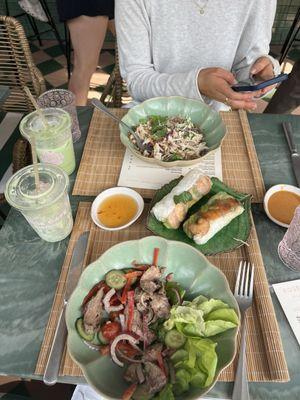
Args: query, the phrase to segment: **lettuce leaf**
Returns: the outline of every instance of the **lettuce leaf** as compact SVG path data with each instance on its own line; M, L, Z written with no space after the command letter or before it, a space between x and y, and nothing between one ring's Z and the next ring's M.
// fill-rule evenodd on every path
M220 300L212 299L210 299L199 304L199 306L196 302L197 306L197 308L203 311L204 316L210 313L215 310L217 310L221 308L229 308L229 306L225 303ZM193 303L197 298L192 301L192 304L196 304L194 303Z
M203 296L198 296L192 301L185 301L180 305L176 305L171 308L170 314L170 318L164 322L164 330L170 330L175 328L186 336L187 340L183 347L174 354L172 361L176 372L176 381L172 389L177 396L189 390L190 386L203 388L210 386L214 379L218 360L216 350L217 343L207 338L236 327L239 323L238 317L235 311L222 301L217 299L208 299Z
M229 329L235 328L237 325L231 322L220 320L212 320L214 321L209 321L205 322L204 336L206 337L210 337L218 334L224 332Z
M217 355L215 349L217 344L208 339L196 340L198 339L189 339L192 343L192 345L197 349L201 356L197 358L197 365L200 371L207 376L205 381L204 386L205 387L209 386L213 381L215 375L217 364Z
M172 386L171 384L167 384L159 393L157 396L155 396L153 400L175 400L175 398L172 390Z
M233 309L229 308L223 308L212 311L207 315L206 315L205 319L206 321L215 320L221 320L231 322L237 326L239 324L239 320L237 315L235 311Z
M202 335L205 327L204 322L203 315L203 311L195 309L188 306L172 306L170 313L170 317L164 324L164 328L167 330L172 330L175 325L177 329L183 333L183 329L185 328L185 324L189 324L189 328L185 334L189 333L189 329L192 329L193 335L200 336Z
M194 387L207 387L212 383L216 372L217 360L217 355L215 349L216 343L208 339L193 339L189 338L183 348L188 352L188 359L185 359L175 364L176 374L176 382L174 389L176 394L180 394L189 389L190 384Z
M208 300L203 296L197 296L192 302L184 301L182 306L176 305L171 308L170 317L167 321L164 322L164 329L167 330L176 329L188 337L209 337L223 332L234 327L238 326L239 322L237 314L225 303L220 300L212 299Z

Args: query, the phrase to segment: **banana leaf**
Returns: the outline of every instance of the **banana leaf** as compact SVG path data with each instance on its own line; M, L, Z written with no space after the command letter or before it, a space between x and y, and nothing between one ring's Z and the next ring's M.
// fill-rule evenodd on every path
M231 251L243 245L247 240L249 236L251 227L251 220L250 216L251 206L251 195L238 192L232 189L216 178L212 178L212 187L210 192L191 207L186 218L198 211L201 206L206 203L211 196L221 191L226 192L241 202L245 210L242 214L233 220L206 243L202 245L197 244L185 234L181 226L177 229L167 229L162 222L158 221L150 210L147 220L147 228L155 234L170 240L174 240L188 243L206 255L214 255L220 253ZM165 185L157 191L151 203L150 209L173 189L180 181L183 177L181 176Z

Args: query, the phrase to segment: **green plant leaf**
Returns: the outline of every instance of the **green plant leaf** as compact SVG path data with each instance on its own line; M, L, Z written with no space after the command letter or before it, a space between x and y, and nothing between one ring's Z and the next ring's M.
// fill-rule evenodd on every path
M181 226L176 230L172 229L168 229L149 212L147 223L147 228L155 234L170 240L175 240L187 243L196 248L206 255L214 255L220 253L231 251L243 245L247 240L250 233L251 225L250 211L251 209L251 195L238 192L226 185L217 178L213 177L211 191L190 208L186 219L196 212L199 208L207 202L213 195L222 191L227 193L240 201L245 209L243 213L232 221L205 244L203 245L198 245L185 234ZM157 191L152 201L150 209L176 186L182 178L182 176L170 182Z
M180 194L173 197L174 201L175 204L182 203L186 203L194 199L191 193L187 191L185 191Z

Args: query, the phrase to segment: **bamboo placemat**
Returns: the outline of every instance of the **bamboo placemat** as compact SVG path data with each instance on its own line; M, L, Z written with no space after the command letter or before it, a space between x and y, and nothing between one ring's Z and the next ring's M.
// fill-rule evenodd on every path
M235 282L237 269L241 259L248 260L255 265L255 293L254 304L247 314L247 348L248 380L253 381L270 381L285 382L289 380L289 374L282 346L279 330L274 311L259 245L254 224L248 241L249 247L244 246L232 252L210 257L210 261L221 269L225 273L232 289ZM106 250L115 244L123 241L136 239L151 235L145 227L147 211L147 207L138 222L124 230L112 232L99 230L90 220L90 203L82 202L79 206L73 231L62 270L49 320L36 367L35 374L43 374L50 350L57 321L61 308L66 276L74 244L81 233L86 230L90 230L90 236L85 265L94 261ZM60 375L78 376L82 375L80 368L72 361L66 349L60 369ZM233 381L236 364L236 360L223 371L219 379L223 381Z
M103 190L117 185L118 180L123 160L125 149L119 138L119 131L118 124L100 111L96 109L92 118L83 154L77 175L72 195L96 196ZM242 192L252 194L254 202L262 203L265 190L260 168L247 117L247 114L243 111L233 111L231 112L222 112L221 116L227 128L227 134L221 146L222 156L223 180L226 184L235 189ZM136 189L144 198L152 198L155 191L147 189ZM119 117L121 117L128 111L124 109L114 109L113 112Z

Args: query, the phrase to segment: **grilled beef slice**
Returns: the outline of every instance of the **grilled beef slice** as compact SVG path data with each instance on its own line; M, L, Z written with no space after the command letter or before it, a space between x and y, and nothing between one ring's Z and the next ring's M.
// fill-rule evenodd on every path
M84 324L84 328L87 333L92 333L96 332L99 326L102 316L103 308L102 304L103 292L103 288L101 288L93 298L89 301L85 307L83 319Z

